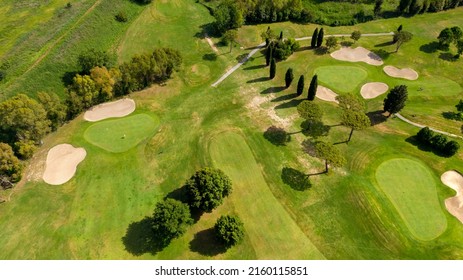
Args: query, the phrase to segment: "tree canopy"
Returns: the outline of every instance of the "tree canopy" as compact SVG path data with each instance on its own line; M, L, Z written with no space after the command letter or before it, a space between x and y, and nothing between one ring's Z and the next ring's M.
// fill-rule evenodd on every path
M384 100L384 111L390 113L390 115L393 114L400 112L405 106L405 102L407 101L408 97L408 90L406 85L399 85L391 89L387 96Z
M401 30L402 31L395 32L393 40L396 44L396 48L395 52L398 52L399 48L405 43L409 42L412 39L413 35L413 34L407 31Z
M101 67L105 66L106 67L110 66L110 60L109 56L105 51L101 51L94 49L90 49L78 55L78 63L81 68L82 73L87 74L89 74L91 69L97 66Z
M315 143L315 153L318 158L325 160L325 172L328 172L328 168L329 166L338 167L342 166L346 163L346 159L345 159L337 148L333 145L332 144L321 141Z
M367 115L361 111L348 110L344 110L341 115L341 124L352 129L351 130L347 143L349 143L351 139L354 130L362 130L367 128L371 126L371 122Z
M199 209L206 212L210 212L217 207L222 204L224 198L230 194L232 190L232 183L229 177L224 172L219 169L216 169L207 167L196 172L185 184L188 196L188 200L191 207Z
M308 95L307 99L311 101L313 101L315 98L318 87L318 76L316 75L315 74L312 78L308 91Z
M10 145L4 143L0 143L0 187L5 188L12 187L12 184L18 182L21 178L22 166L18 158L14 154L13 150Z
M361 38L361 32L357 30L352 32L350 37L351 37L352 40L357 41Z
M39 92L37 96L38 99L47 113L47 117L51 123L51 129L54 131L63 124L66 119L67 115L67 107L60 99L55 93L50 94L45 92Z
M297 111L298 111L300 117L310 122L314 122L321 121L321 120L323 116L323 112L319 106L315 103L307 100L303 100L297 107Z
M214 227L214 230L217 238L224 246L228 248L233 246L241 242L244 236L244 225L239 218L240 217L228 215L222 215L217 221Z

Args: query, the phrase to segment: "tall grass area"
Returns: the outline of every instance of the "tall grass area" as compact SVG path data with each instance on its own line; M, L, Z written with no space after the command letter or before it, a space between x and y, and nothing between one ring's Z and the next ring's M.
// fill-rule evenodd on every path
M35 54L33 58L26 61L12 73L12 77L0 85L0 90L3 94L0 98L4 99L19 93L25 93L31 96L35 96L39 91L53 92L64 98L65 94L64 90L65 86L63 81L70 80L75 72L80 70L77 64L77 56L84 51L92 48L107 51L113 58L114 63L116 63L116 57L117 47L125 31L145 7L136 4L131 1L120 0L114 1L102 0L100 1L89 1L85 7L90 9L91 3L96 4L92 10L85 14L78 25L66 30L65 36L54 45L50 52L37 64L33 68L34 59L40 56ZM116 21L114 17L120 11L126 12L128 18L128 22L122 23ZM11 59L11 64L15 64L15 60ZM85 12L83 5L81 14ZM45 51L42 47L41 51L42 55ZM43 28L40 32L47 32ZM70 10L79 5L74 5ZM21 50L23 54L26 51Z

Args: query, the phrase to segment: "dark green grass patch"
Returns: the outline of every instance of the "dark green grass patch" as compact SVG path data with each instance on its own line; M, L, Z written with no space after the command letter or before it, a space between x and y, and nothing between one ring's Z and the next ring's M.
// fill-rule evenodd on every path
M110 152L117 153L124 152L136 146L151 135L152 135L156 128L159 124L159 120L152 117L146 114L140 114L120 119L103 121L90 126L85 132L84 136L86 140L92 144Z

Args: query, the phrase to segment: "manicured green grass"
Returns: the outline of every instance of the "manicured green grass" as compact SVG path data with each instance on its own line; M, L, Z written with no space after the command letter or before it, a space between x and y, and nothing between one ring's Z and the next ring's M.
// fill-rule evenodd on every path
M159 120L146 114L139 114L119 119L101 121L89 127L84 134L85 139L92 144L110 152L117 153L124 152L136 146L141 142L153 134L156 128L159 124Z
M242 136L234 132L224 132L214 137L211 141L209 148L210 155L215 167L222 169L233 181L233 193L231 197L235 206L235 210L244 223L246 231L250 238L259 259L323 259L324 257L304 234L288 213L284 209L270 191L249 147Z
M444 232L448 225L437 197L435 179L433 175L426 166L419 162L408 159L398 158L386 161L377 168L376 174L376 178L379 185L394 205L415 237L422 240L428 241L436 238Z
M317 74L320 82L336 92L345 93L349 93L355 89L367 78L368 74L365 70L359 67L353 66L323 66L315 69L313 74Z

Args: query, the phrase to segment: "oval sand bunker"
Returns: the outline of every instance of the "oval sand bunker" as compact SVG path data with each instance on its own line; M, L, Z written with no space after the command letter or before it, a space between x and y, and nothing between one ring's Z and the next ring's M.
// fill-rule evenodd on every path
M342 47L341 49L331 53L331 56L337 60L353 62L364 62L368 64L378 66L383 64L383 60L376 54L362 47L358 47L354 49L347 47Z
M86 156L86 151L82 148L75 148L71 145L67 144L60 144L50 149L47 156L46 165L45 171L43 175L43 180L47 183L51 185L60 185L65 183L71 179L75 174L78 164L84 160Z
M410 68L406 68L400 69L396 67L392 66L385 66L383 69L384 72L388 75L395 78L401 78L409 80L414 80L418 79L418 73L414 70Z
M457 194L453 197L449 198L445 200L445 204L448 211L450 213L458 219L463 224L463 176L459 173L455 171L448 171L442 174L441 179L442 183L455 190Z
M320 99L325 101L339 103L336 99L337 94L330 89L322 86L318 86L317 88L316 97Z
M91 108L84 114L84 119L91 122L95 122L109 118L122 117L126 116L134 112L136 106L134 100L126 98L117 101L104 103Z
M379 82L373 82L365 84L364 84L361 89L361 94L364 99L371 99L375 98L380 95L384 94L389 88L387 84Z

